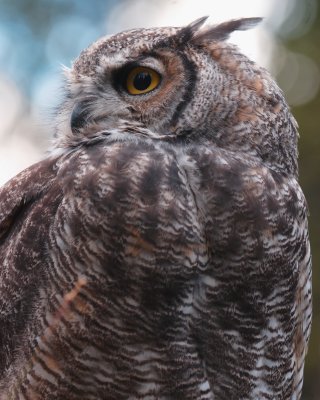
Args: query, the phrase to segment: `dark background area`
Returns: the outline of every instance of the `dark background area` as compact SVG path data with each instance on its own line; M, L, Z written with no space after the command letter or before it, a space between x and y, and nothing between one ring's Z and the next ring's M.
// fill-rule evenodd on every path
M313 320L311 340L307 357L305 371L305 377L303 395L303 400L320 400L320 320L319 316L320 308L320 287L319 283L320 257L319 245L320 231L320 99L319 92L309 101L300 105L292 106L292 111L298 122L300 134L299 149L300 182L308 202L310 214L309 221L311 245L313 260ZM291 51L306 56L314 62L318 69L319 74L320 62L320 0L316 0L317 8L314 10L315 14L310 17L314 20L308 30L297 36L292 36L284 31L279 33L284 41L284 46ZM289 64L279 71L277 78L279 85L285 90L287 77L293 67ZM298 73L302 84L309 79L308 72L301 69Z
M59 103L60 93L58 87L63 85L60 72L61 64L70 65L70 61L78 55L80 51L100 36L108 32L107 16L111 9L122 1L112 0L68 1L58 0L0 0L0 172L7 168L5 156L9 153L9 144L15 151L20 146L17 158L17 166L24 156L32 163L44 150L48 145L52 130L50 126L50 112L42 110L52 110ZM310 212L310 231L313 259L313 295L314 313L311 340L305 370L305 378L303 400L320 400L320 394L320 320L319 316L320 306L319 268L320 256L319 246L320 226L320 99L319 93L320 73L320 0L288 0L287 5L287 17L281 24L277 24L279 2L274 2L274 9L265 22L268 33L273 39L273 44L269 68L284 91L293 112L299 124L300 136L299 148L300 181L308 201Z

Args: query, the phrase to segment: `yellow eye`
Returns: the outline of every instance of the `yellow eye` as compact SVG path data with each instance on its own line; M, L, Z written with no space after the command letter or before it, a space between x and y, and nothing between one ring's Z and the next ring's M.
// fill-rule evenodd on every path
M160 83L161 78L159 74L151 68L143 67L134 67L129 73L126 79L126 89L130 95L137 95L147 93L151 91L157 87Z

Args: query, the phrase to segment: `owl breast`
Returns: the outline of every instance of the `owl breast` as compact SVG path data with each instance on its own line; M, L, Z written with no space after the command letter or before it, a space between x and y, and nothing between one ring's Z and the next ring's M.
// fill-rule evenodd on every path
M223 399L290 398L300 390L302 369L300 349L305 347L304 331L308 323L300 319L296 297L303 303L307 301L308 260L309 254L305 227L306 221L304 199L294 179L280 176L252 159L211 146L170 146L166 143L148 140L127 142L114 141L111 134L107 139L95 140L71 153L54 160L48 165L50 180L39 204L28 211L29 218L50 200L55 211L47 216L47 222L38 235L39 253L33 253L35 263L32 267L41 279L34 295L29 301L30 317L20 339L27 345L19 348L14 338L7 338L8 343L19 352L18 363L12 363L2 393L13 393L17 390L28 394L41 393L43 399L56 398L80 399L87 392L93 399L146 398ZM19 241L25 241L32 231L27 219L19 229ZM24 287L21 296L22 302L29 296L28 287ZM11 254L2 245L2 253L7 261ZM297 323L302 327L297 333L295 327ZM22 278L31 272L21 271Z

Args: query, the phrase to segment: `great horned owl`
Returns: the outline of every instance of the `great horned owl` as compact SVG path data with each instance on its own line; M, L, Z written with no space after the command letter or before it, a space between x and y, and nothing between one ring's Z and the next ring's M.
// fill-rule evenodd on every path
M225 41L232 31L247 29L259 19L243 19L203 28L204 17L183 28L136 29L101 39L83 52L66 73L66 97L59 113L54 149L46 159L24 171L0 190L0 399L118 399L235 399L300 399L303 371L311 319L310 258L305 199L297 181L297 127L280 90L266 71L258 66Z

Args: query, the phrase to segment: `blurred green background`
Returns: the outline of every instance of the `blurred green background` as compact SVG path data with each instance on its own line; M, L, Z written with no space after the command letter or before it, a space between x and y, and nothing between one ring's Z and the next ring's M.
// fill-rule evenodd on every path
M320 283L319 279L320 265L320 251L319 247L320 229L320 97L318 91L314 97L305 103L291 106L293 113L298 122L300 134L299 149L300 181L308 202L310 214L309 218L310 234L313 263L313 320L311 340L305 370L305 377L303 395L303 399L320 400L320 394ZM308 80L313 72L313 67L319 78L320 58L320 0L316 0L317 7L313 8L312 22L306 31L301 32L301 35L289 36L284 29L282 36L285 45L289 50L307 57L315 63L310 64L312 71L306 70L297 71L298 77L301 81L300 85L309 85ZM290 63L279 72L277 79L281 87L290 94L288 76L294 67ZM299 4L295 12L299 12Z
M195 8L204 15L210 15L212 20L225 9L225 19L243 16L265 16L258 56L276 78L282 88L300 126L300 180L310 207L310 230L313 258L313 297L314 311L312 334L306 365L303 400L320 400L320 330L319 305L320 289L319 284L320 186L320 98L319 94L320 74L320 0L228 0L222 1L180 0L45 0L0 0L0 184L20 170L40 158L49 144L52 133L52 115L61 98L60 88L63 84L60 72L61 64L69 65L81 50L101 35L134 26L150 26L154 20L156 25L168 25L168 15L175 22L174 14L184 13L192 18ZM250 41L249 36L243 36L244 40ZM181 13L177 12L177 3Z

